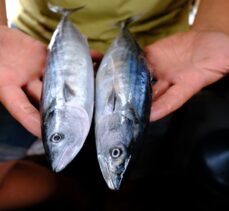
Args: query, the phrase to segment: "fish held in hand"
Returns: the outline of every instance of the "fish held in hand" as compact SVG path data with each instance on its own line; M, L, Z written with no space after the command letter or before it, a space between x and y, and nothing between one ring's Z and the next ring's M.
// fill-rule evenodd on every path
M109 188L115 190L119 189L128 166L131 160L135 157L139 147L142 142L142 136L148 122L150 111L152 90L151 85L151 78L145 59L144 54L128 29L127 24L132 21L129 18L128 20L120 24L120 32L106 53L99 67L96 78L96 94L95 127L97 158L104 178Z
M43 80L41 107L42 129L42 135L45 151L53 169L56 172L63 170L75 157L79 152L84 144L90 129L92 119L94 103L94 77L93 66L87 41L80 32L73 24L68 17L72 10L69 10L60 8L56 7L50 9L63 13L62 14L62 18L53 34L48 48L49 52Z

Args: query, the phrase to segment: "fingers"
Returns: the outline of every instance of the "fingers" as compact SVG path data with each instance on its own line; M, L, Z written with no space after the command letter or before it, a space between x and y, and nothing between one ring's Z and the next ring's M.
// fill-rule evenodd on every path
M164 94L167 89L168 89L170 85L168 81L162 80L160 80L156 82L154 86L153 84L153 97L154 101L159 97Z
M150 120L151 121L155 121L160 119L171 113L182 106L185 102L191 98L195 93L193 93L193 89L189 89L191 88L187 85L185 84L177 84L172 86L166 91L166 92L155 101L153 101L151 109Z
M40 137L41 139L41 131L40 114L38 110L30 103L27 97L20 87L13 86L6 86L8 87L4 87L0 88L1 103L4 105L14 118L18 121L29 131L36 136Z
M25 89L28 93L35 101L39 102L41 97L42 83L39 79L37 79L35 80L30 82L26 85Z

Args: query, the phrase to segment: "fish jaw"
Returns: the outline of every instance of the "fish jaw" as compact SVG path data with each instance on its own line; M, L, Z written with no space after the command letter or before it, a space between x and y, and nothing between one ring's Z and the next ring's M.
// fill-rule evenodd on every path
M111 161L110 161L104 156L100 154L97 155L99 156L97 156L101 171L104 179L106 183L111 190L119 190L122 183L123 178L124 174L126 171L130 158L130 157L126 159L124 165L122 165L118 168L114 168Z
M80 151L84 144L89 131L91 122L87 113L83 108L77 107L66 107L63 109L55 109L54 114L46 120L47 122L43 129L43 143L47 156L52 168L54 172L59 172L65 168L75 157Z
M63 170L75 157L79 152L80 150L80 148L75 148L75 151L74 149L73 151L74 148L68 147L62 154L59 158L60 159L54 159L51 163L52 170L55 172L59 172Z
M118 113L112 113L114 114L103 116L99 121L97 119L95 127L96 142L97 156L99 164L103 177L107 184L110 189L115 190L119 190L123 180L124 175L128 167L129 162L132 156L132 150L135 138L133 136L133 123L128 119L124 117Z

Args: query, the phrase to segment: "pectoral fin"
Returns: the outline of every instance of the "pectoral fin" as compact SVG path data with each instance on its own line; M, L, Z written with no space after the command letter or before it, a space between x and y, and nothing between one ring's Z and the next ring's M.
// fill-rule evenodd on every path
M113 112L119 109L121 105L121 100L119 96L116 92L114 88L115 87L113 87L107 99L107 109L111 112Z
M63 90L63 94L65 101L66 102L70 101L72 97L74 97L76 95L75 91L71 88L69 84L65 82L64 85Z

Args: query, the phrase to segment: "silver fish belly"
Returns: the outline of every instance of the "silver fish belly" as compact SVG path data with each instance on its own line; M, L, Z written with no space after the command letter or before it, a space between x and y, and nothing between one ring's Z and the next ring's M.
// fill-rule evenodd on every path
M86 139L91 125L94 103L94 76L92 60L87 42L78 29L72 24L67 15L64 15L57 27L50 42L49 47L48 60L44 74L43 83L41 105L42 127L42 134L45 151L51 164L53 170L57 172L62 170L71 162L81 149Z
M126 27L123 27L104 57L97 73L96 80L96 92L95 127L97 158L104 178L109 188L115 190L119 189L130 160L134 157L142 141L142 135L149 120L149 116L151 103L151 78L145 61L144 54Z

